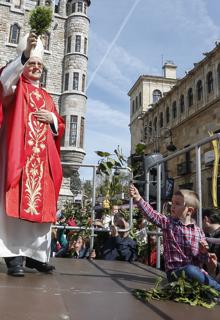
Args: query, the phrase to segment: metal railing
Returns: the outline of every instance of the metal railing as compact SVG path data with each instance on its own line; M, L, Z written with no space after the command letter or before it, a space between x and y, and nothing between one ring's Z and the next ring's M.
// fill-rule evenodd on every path
M161 165L172 159L184 154L192 150L195 150L196 156L196 191L199 197L199 208L197 216L197 219L199 227L202 228L202 190L201 167L201 146L202 146L216 139L220 140L220 132L214 135L203 139L197 143L194 144L176 152L160 160L149 166L145 172L145 197L146 201L150 201L149 200L150 183L154 182L150 180L150 171L153 167L157 167L157 211L161 213ZM157 235L157 263L156 267L160 269L160 251L161 243L160 245L161 235L160 228L158 228L156 232L153 233ZM219 243L220 241L213 238L206 238L210 243L215 240L215 243Z
M102 227L97 228L95 225L95 214L96 192L96 172L98 167L97 165L87 164L80 164L72 162L62 162L60 163L64 166L68 166L75 167L77 170L79 167L86 168L91 168L92 170L92 201L91 222L91 227L83 226L78 226L56 225L52 225L51 228L56 229L62 229L80 231L84 230L89 231L91 231L90 238L90 251L92 251L94 247L94 239L96 235L97 232L110 232L110 228L106 228ZM130 230L132 228L133 224L133 199L129 197L129 224L128 228L124 229L119 229L118 227L118 232L126 232ZM128 170L128 171L130 175L130 180L134 179L133 178L132 170L128 167L121 167L120 170Z

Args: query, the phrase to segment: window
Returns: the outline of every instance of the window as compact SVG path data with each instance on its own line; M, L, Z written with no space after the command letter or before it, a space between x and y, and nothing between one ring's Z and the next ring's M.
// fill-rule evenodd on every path
M71 48L72 38L70 35L67 39L67 53L70 53L71 52Z
M84 53L86 56L87 52L87 43L88 41L86 37L84 39Z
M211 71L207 74L207 90L209 94L213 91L213 75Z
M185 108L184 96L183 93L180 97L180 112L183 113Z
M82 2L78 2L78 12L82 12L83 10L83 3Z
M133 100L132 105L132 114L136 113L135 112L135 102Z
M197 89L197 97L198 101L202 100L203 96L203 91L202 82L200 79L197 83L197 87L196 85Z
M68 91L69 87L69 73L66 73L65 76L64 90L64 91Z
M50 0L46 0L45 2L45 6L51 6L51 1Z
M176 119L177 115L177 108L176 101L174 101L172 105L172 118L175 119Z
M82 92L85 92L85 81L86 77L84 73L82 76Z
M55 0L54 4L55 2L55 6L54 9L55 13L59 13L60 7L60 0Z
M72 13L75 13L76 11L76 3L72 3Z
M148 126L145 126L144 129L144 140L146 140L148 136Z
M141 108L142 104L142 95L140 91L139 96L139 105Z
M64 146L65 142L65 132L62 136L60 143L60 146ZM64 119L64 124L66 124L66 116L64 115L62 115L63 121Z
M79 73L78 72L74 72L73 75L73 90L78 90L79 86Z
M157 132L157 117L155 117L154 122L154 132L158 133Z
M217 71L217 75L218 87L220 87L220 64L218 64Z
M81 36L80 35L76 35L75 50L75 52L80 52L81 50Z
M154 90L153 93L153 103L159 102L158 101L162 96L162 94L160 90Z
M46 68L44 68L40 79L41 86L44 88L46 87L47 77L47 72Z
M87 5L85 1L84 3L84 14L88 13L87 12Z
M161 111L160 116L160 128L164 127L163 126L163 113Z
M135 99L136 105L136 110L138 110L138 97L137 95Z
M21 6L21 0L14 0L13 2L14 4L15 9L16 8L20 8Z
M85 120L82 116L81 120L80 133L80 148L83 148L84 136L84 124Z
M20 29L19 25L15 23L16 24L11 25L10 30L9 42L11 43L18 44L19 40L20 33Z
M69 141L69 145L75 147L76 147L77 135L77 116L75 116L71 115L70 118L70 128Z
M149 136L152 136L152 121L150 121L149 124Z
M192 88L189 88L188 91L188 105L190 108L193 104L193 92Z
M170 120L170 114L169 107L167 107L166 110L166 123L168 124Z
M50 40L50 35L47 31L46 34L45 32L42 38L43 46L44 46L44 50L49 50Z

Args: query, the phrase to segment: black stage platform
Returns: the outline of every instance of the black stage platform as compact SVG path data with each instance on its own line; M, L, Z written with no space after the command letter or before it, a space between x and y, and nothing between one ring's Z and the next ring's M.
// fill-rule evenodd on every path
M29 271L24 278L16 278L8 276L5 272L5 267L2 261L0 264L0 320L116 320L156 320L160 319L171 320L220 320L220 305L210 310L200 307L191 307L188 305L171 302L155 301L145 304L135 299L130 293L133 288L145 288L153 285L158 274L164 274L156 270L137 263L130 264L125 262L117 262L94 260L57 259L51 261L56 267L56 272L52 275L47 275Z

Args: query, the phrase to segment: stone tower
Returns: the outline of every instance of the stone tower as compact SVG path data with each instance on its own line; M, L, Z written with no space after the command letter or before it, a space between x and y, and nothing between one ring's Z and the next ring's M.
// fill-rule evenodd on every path
M0 67L4 65L16 56L16 48L20 38L31 30L28 24L30 10L39 5L51 6L53 11L53 19L51 27L47 34L45 34L44 41L45 55L44 53L45 66L42 81L45 88L52 96L58 108L66 123L66 128L65 135L61 144L61 157L62 161L75 162L81 164L85 155L84 146L84 127L87 97L85 92L87 77L88 49L88 37L89 27L88 8L90 5L90 0L18 0L1 0L0 5ZM61 190L61 197L65 198L72 195L69 189L70 183L70 177L74 169L64 165L64 173L63 184Z

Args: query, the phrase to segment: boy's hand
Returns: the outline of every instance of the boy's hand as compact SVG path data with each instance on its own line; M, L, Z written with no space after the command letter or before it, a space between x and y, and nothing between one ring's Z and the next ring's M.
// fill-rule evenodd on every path
M199 242L199 252L203 254L204 254L208 253L209 247L207 242L205 241L207 240L203 240Z
M215 253L209 253L208 269L208 273L212 275L214 278L216 274L217 262L217 257Z
M133 197L135 201L139 201L141 198L141 197L136 187L132 184L131 184L129 188L129 192L131 197Z

